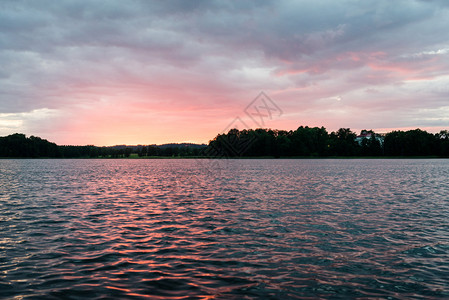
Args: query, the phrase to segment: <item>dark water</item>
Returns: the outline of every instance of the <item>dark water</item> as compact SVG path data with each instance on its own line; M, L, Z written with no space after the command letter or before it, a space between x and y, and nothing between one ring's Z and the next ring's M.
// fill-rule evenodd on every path
M332 298L387 298L396 299L449 298L449 160L0 160L0 298L20 299L25 298L153 298L247 299Z

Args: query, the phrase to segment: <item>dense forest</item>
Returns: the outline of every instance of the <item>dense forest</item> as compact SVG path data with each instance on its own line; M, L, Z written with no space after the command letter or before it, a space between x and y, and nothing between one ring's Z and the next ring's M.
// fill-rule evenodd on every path
M335 132L328 133L324 127L301 127L294 131L276 130L269 129L243 130L232 129L227 133L218 135L206 145L191 144L187 143L179 144L126 146L122 145L109 147L85 146L60 146L38 137L27 137L23 134L14 134L4 137L0 137L0 157L35 158L39 157L58 158L98 158L157 157L215 157L219 158L236 157L295 157L378 156L399 157L418 156L449 157L449 134L447 130L434 134L418 129L406 131L393 131L386 134L377 134L371 130L363 130L359 135L347 128L342 128Z
M395 131L384 134L377 134L371 130L363 130L359 136L348 128L342 128L335 132L328 133L324 127L301 127L294 131L274 130L268 129L242 130L232 129L228 133L217 135L209 144L205 153L214 156L232 157L261 156L286 157L307 157L311 156L318 157L341 156L428 156L449 157L449 131L443 131L435 135L419 129L405 131Z

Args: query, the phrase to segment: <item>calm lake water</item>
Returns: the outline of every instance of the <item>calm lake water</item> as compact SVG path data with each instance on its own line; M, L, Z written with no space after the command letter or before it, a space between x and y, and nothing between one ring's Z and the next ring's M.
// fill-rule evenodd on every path
M0 160L0 298L69 298L113 298L226 299L353 298L362 297L400 299L449 297L449 160L176 160L80 160Z

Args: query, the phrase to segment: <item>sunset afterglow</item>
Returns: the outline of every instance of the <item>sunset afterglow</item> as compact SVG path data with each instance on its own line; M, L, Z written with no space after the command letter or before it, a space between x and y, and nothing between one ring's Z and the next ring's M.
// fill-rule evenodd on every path
M85 145L152 144L179 142L206 143L238 117L246 118L243 109L263 90L283 111L282 117L267 122L266 127L293 130L301 125L326 127L329 132L344 127L357 131L367 128L380 132L419 128L433 132L449 128L449 82L448 1L317 1L214 2L134 1L130 2L114 1L32 1L28 2L4 1L0 4L0 136L19 132L44 138L59 144ZM246 119L249 128L258 127Z

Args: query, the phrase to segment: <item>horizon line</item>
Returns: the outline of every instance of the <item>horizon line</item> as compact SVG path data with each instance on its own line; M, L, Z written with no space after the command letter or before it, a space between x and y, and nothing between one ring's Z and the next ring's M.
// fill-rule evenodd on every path
M329 134L333 132L337 132L338 130L333 131L329 131L323 126L317 126L301 125L294 129L287 130L285 129L261 128L247 128L243 129L233 128L229 129L228 132L221 132L216 134L213 138L208 140L208 142L195 142L191 141L175 142L168 142L159 144L153 143L145 144L147 143L129 144L120 144L120 143L108 145L82 144L74 145L76 144L59 144L48 139L41 136L43 135L29 134L16 132L2 136L0 137L5 137L16 134L22 134L28 137L37 137L46 140L59 146L83 146L106 147L111 147L124 146L128 147L151 146L160 146L172 144L182 144L203 145L207 145L216 137L221 134L227 134L230 130L235 129L240 130L238 131L249 130L247 131L262 129L266 130L294 132L296 130L301 127L316 128L324 128ZM421 130L432 134L436 134L449 129L432 130L427 130L430 128L436 128L434 127L423 127L424 129L419 128L421 127L415 127L407 126L409 127L391 128L383 128L379 131L372 129L357 129L353 130L349 127L341 127L338 129L349 129L353 132L357 134L358 131L368 130L369 131L371 130L378 134L385 134L396 131L400 131Z

